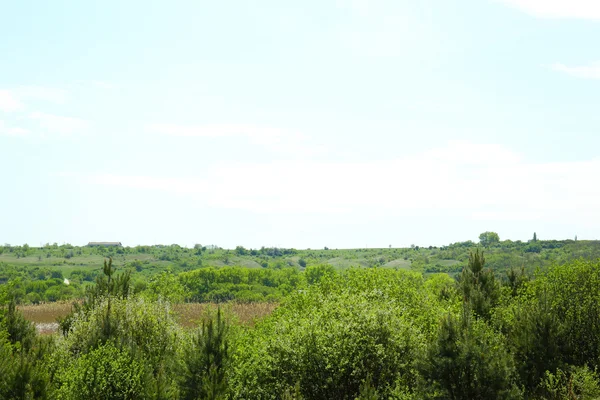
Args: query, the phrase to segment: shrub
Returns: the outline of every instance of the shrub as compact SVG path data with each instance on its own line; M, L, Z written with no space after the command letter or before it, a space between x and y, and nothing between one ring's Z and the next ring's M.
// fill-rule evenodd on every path
M151 371L148 364L124 349L120 349L111 342L107 343L81 356L68 368L64 370L58 380L62 379L62 384L58 392L58 398L68 400L101 400L141 399L150 397L152 385L150 378Z
M544 399L553 400L568 400L577 398L586 399L596 399L600 397L600 386L597 373L584 366L585 367L571 367L566 370L558 369L554 372L546 371L544 376L539 385L539 391L543 394Z
M18 344L26 350L31 348L36 336L35 328L33 324L25 319L20 311L16 310L16 305L14 301L11 301L6 309L0 313L0 331L3 330L7 332L8 338L11 344Z
M338 279L327 280L291 297L238 344L239 348L233 361L232 384L236 398L270 399L279 398L296 385L304 399L355 399L369 376L372 387L385 399L394 392L406 391L415 387L417 379L413 362L417 359L424 344L431 318L438 310L425 295L422 280L414 275L390 270L350 270Z

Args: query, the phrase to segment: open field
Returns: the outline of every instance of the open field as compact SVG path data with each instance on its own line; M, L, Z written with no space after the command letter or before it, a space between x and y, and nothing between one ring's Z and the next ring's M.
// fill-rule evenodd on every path
M208 303L184 303L173 305L173 310L180 324L185 327L193 327L198 325L205 315L215 310L220 306L225 313L231 317L233 321L245 325L252 326L258 320L271 314L278 304L274 303L226 303L222 304ZM34 322L38 331L43 334L51 334L58 330L57 318L64 317L71 311L71 302L56 302L34 305L29 305L19 306L18 308L27 320Z
M209 311L215 311L219 305L225 313L233 317L234 321L246 325L252 326L257 321L271 314L278 304L274 303L225 303L220 305L213 303L184 303L180 304L174 304L173 309L181 326L190 327L196 326Z
M33 251L35 254L17 258L14 254L5 252L0 255L0 263L4 263L17 266L21 266L45 268L61 271L64 277L70 278L72 270L99 270L102 266L106 257L102 255L92 254L88 254L76 255L68 259L54 255L50 257L46 257L41 250L37 249ZM115 265L123 266L137 260L148 263L145 269L156 269L161 270L172 264L171 262L158 260L153 255L145 254L134 254L118 255L112 255Z

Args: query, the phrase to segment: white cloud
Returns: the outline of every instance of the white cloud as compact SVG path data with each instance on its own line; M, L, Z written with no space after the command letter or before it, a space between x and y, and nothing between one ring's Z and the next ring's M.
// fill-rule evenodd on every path
M182 137L219 138L244 138L250 141L251 143L265 147L277 152L291 153L306 156L324 152L324 148L307 144L307 137L298 133L272 127L249 124L218 124L196 125L160 124L152 124L147 127L151 132L172 136Z
M76 80L70 85L73 86L83 88L94 88L98 89L109 90L115 89L119 86L111 82L99 80Z
M215 124L191 126L189 125L165 124L152 124L147 127L152 131L172 136L203 137L247 137L253 139L270 139L280 137L284 133L280 130L268 127L263 127L247 124Z
M38 122L41 127L49 132L63 134L71 134L86 129L88 125L87 121L80 119L71 117L67 117L50 114L39 112L33 112L28 115L30 119Z
M204 175L191 178L159 178L148 176L95 175L87 180L92 183L149 190L159 190L197 198L199 202L211 207L241 209L259 213L337 213L357 215L398 216L426 215L433 213L455 215L473 219L502 220L518 217L533 220L547 219L570 223L600 224L600 211L596 208L600 200L600 186L591 184L600 173L600 159L578 162L550 163L528 163L517 154L502 146L455 142L445 146L410 157L384 161L348 163L321 162L306 160L232 164L215 166Z
M432 41L434 31L429 23L408 9L403 2L396 2L365 0L337 0L338 7L348 11L348 18L344 18L336 25L335 36L338 45L356 55L364 57L393 57L402 56L406 58L408 53L422 51L423 47L432 48L436 43Z
M29 131L23 128L17 127L9 127L3 122L5 121L0 120L0 135L13 136L22 136L26 135L30 132Z
M5 90L0 90L0 110L6 112L14 112L19 110L23 108L23 104L14 95L11 91Z
M340 8L344 9L348 9L355 14L361 15L363 16L368 15L370 8L370 4L369 0L337 0L336 5ZM371 4L373 1L371 0Z
M90 83L95 87L102 89L114 89L118 87L114 84L109 82L103 81L91 81Z
M28 130L23 128L17 127L6 128L6 133L7 135L18 136L22 136L27 135L31 132Z
M68 94L66 90L56 88L37 86L22 86L16 88L12 90L15 96L22 100L40 100L53 103L59 104L63 104L67 101Z
M553 70L563 72L576 77L590 79L600 79L600 62L595 62L585 66L567 66L563 64L557 63L552 65L551 67Z
M581 19L600 20L600 1L596 0L496 0L517 8L529 14L543 18L550 18Z

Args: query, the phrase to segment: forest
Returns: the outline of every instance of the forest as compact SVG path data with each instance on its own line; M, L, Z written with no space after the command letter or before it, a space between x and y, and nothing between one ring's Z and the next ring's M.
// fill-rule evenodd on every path
M49 245L38 247L4 245L0 249L0 399L557 399L600 399L600 242L579 240L545 241L535 237L527 242L500 240L494 232L484 232L478 244L470 241L445 246L343 250L333 249L303 250L271 248L226 250L215 246L150 246L103 248ZM72 301L71 313L58 319L59 332L41 335L20 310L23 306L57 301ZM242 323L227 305L271 303L274 310L250 323ZM176 307L179 303L215 303L191 327L178 323Z

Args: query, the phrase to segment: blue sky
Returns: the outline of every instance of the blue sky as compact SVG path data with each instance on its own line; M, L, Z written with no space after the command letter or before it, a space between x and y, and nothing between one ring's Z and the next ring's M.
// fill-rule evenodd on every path
M127 245L164 243L259 247L333 248L438 245L471 239L488 230L497 231L502 239L528 240L535 231L540 239L598 239L600 192L600 2L593 0L471 0L447 1L323 0L297 2L277 1L117 1L87 2L58 0L52 2L0 1L0 165L2 172L0 243L39 245L48 242L84 244L90 241L120 241Z

